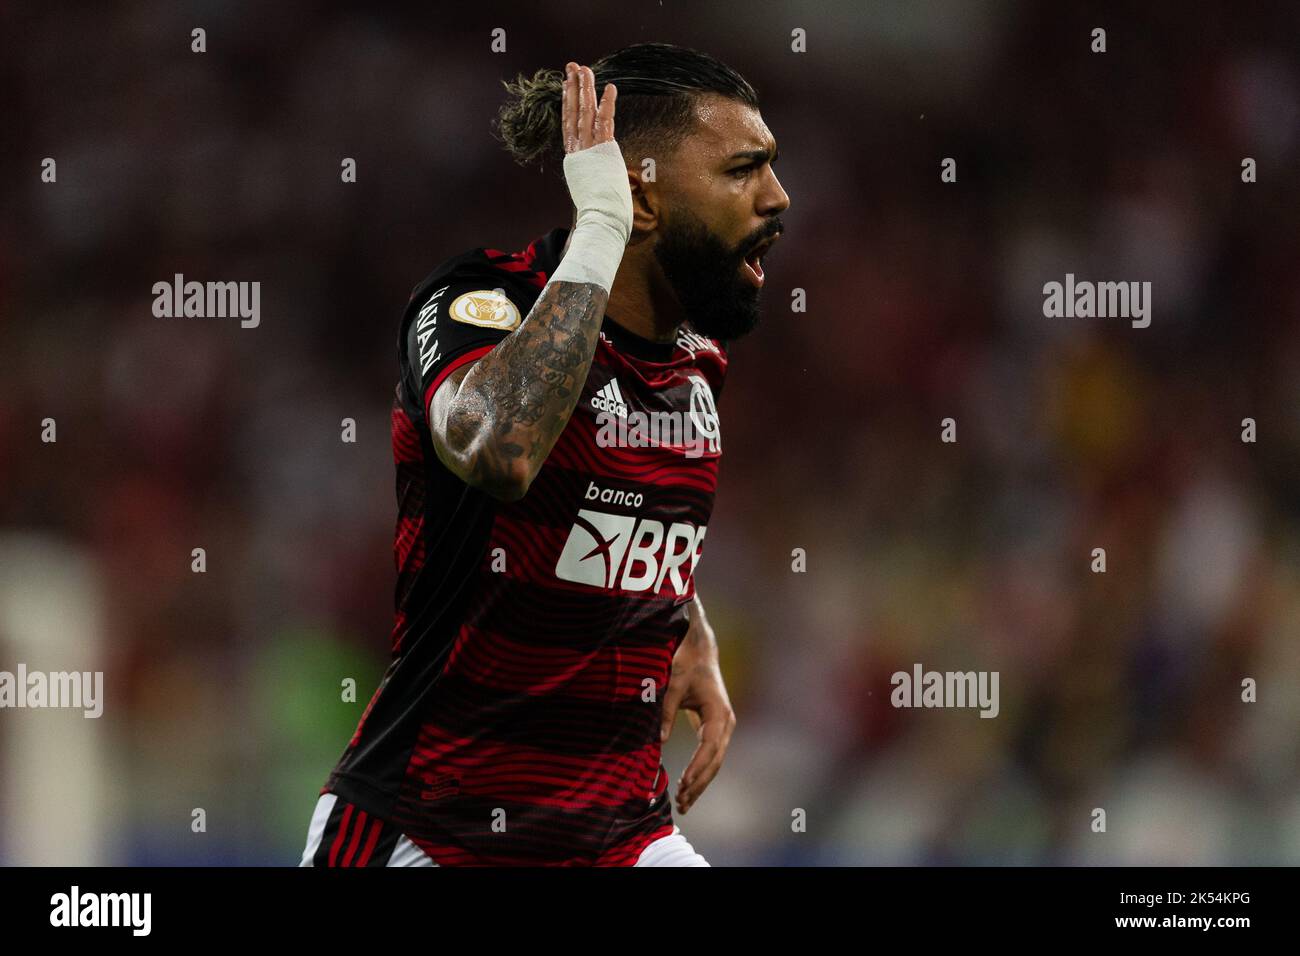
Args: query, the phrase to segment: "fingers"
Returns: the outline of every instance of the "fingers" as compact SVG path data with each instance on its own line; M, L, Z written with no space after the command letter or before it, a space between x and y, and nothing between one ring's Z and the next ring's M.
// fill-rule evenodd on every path
M685 814L717 775L723 762L735 722L733 714L729 708L711 707L702 716L700 727L700 743L691 761L679 782L676 798L679 812Z
M607 142L614 139L614 118L617 89L614 83L607 83L600 101L595 126L595 143Z
M614 139L614 121L617 87L608 83L598 104L596 99L594 72L590 68L571 61L565 65L565 78L562 85L562 135L565 152L569 153L588 148L593 145Z
M579 68L579 90L577 123L578 133L579 149L586 149L593 145L593 126L596 107L594 85L594 75L590 69L584 66Z
M701 740L690 764L679 781L676 796L678 811L685 814L716 775L720 768L722 756L718 740Z
M565 68L565 79L563 83L562 110L562 131L564 147L566 153L578 150L578 115L577 111L578 95L578 69L576 63L568 62Z

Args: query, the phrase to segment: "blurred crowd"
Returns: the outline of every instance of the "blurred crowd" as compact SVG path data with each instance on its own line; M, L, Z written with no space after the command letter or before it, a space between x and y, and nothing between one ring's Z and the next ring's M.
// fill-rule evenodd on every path
M580 2L382 14L303 0L280 4L53 4L0 12L6 138L0 196L0 563L50 544L80 574L0 572L55 612L85 588L103 609L89 633L107 676L102 769L51 798L49 814L92 793L101 840L66 852L85 863L295 863L317 793L386 664L392 615L394 494L388 430L399 316L412 286L440 260L477 246L516 250L570 217L557 171L517 169L489 132L506 77L653 38L708 50L753 82L781 151L787 234L768 261L763 323L731 349L719 494L696 584L715 627L738 724L724 769L681 827L713 864L1300 863L1300 247L1300 16L1295 5L1207 3L1098 18L1035 2L685 4ZM1000 714L893 708L891 674L925 668L1000 673ZM1066 277L1153 282L1150 328L1118 318L1045 318L1042 285ZM155 318L151 286L173 277L262 282L262 320ZM13 792L0 802L0 863L25 861ZM0 777L19 787L24 752L5 745L16 714L0 712ZM0 608L0 671L22 659L12 615ZM694 740L684 719L666 749L674 778L687 766ZM791 29L807 30L807 53L791 52ZM343 158L356 159L357 183L340 182ZM342 419L356 419L357 442L340 441ZM940 181L943 158L956 159L957 182ZM339 700L345 677L357 680L357 702ZM56 159L57 182L41 182L43 158ZM494 27L506 29L507 52L491 51ZM1092 52L1094 27L1106 29L1106 53Z

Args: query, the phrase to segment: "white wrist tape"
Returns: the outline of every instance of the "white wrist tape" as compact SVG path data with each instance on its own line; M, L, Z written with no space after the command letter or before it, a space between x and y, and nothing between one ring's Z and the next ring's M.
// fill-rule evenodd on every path
M592 283L610 291L631 232L632 220L632 201L625 162L617 142L612 140L566 155L563 164L566 181L577 212L576 223L561 263L551 275L549 280Z

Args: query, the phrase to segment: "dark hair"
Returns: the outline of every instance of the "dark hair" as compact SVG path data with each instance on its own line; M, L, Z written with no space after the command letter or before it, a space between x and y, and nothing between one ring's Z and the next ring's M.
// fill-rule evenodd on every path
M698 95L715 93L757 108L757 92L741 75L712 56L692 49L663 43L639 43L619 50L591 63L598 98L607 83L614 82L618 89L614 134L627 158L643 156L649 149L672 151L694 129L693 104ZM521 74L512 82L503 83L509 95L493 125L496 135L520 165L553 162L558 166L563 157L561 125L563 69L538 69L531 78Z

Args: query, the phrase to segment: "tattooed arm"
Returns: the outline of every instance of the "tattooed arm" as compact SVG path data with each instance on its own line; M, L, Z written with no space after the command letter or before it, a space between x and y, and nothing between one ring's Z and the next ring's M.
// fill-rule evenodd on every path
M632 204L628 172L614 135L615 84L607 83L598 105L593 70L570 62L563 83L561 129L565 149L564 172L578 214L564 257L521 325L462 375L454 374L438 388L430 407L429 421L438 458L465 481L504 501L522 498L572 415L592 363L609 294L631 230Z
M503 501L513 501L523 496L566 425L581 393L594 355L609 292L595 284L563 282L549 283L519 328L476 363L453 373L438 387L430 405L430 424L438 457L446 467L468 483Z

